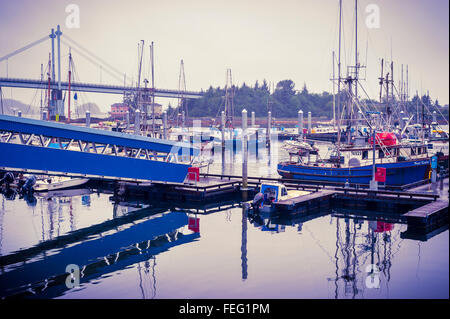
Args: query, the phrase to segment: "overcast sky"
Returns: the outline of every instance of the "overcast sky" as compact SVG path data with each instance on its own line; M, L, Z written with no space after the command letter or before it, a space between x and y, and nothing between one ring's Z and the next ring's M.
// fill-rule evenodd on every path
M338 0L257 0L229 0L225 1L203 0L149 0L111 1L101 0L41 1L23 0L8 1L0 0L0 57L49 34L51 28L60 23L62 32L125 74L129 80L137 78L138 42L145 39L144 77L150 79L149 45L152 40L155 44L155 84L157 88L178 89L180 59L184 59L187 89L195 91L225 85L227 68L231 68L234 83L240 85L244 82L252 87L256 80L276 83L281 80L292 79L300 91L305 82L311 92L331 91L332 51L338 49ZM397 87L402 65L408 65L411 95L429 90L431 97L443 104L449 103L449 0L358 0L358 37L359 61L367 67L362 84L371 98L377 99L379 90L380 58L394 61ZM0 76L39 78L41 62L46 67L51 46L49 40L27 51L0 63ZM73 50L72 54L79 82L123 83ZM342 65L354 64L354 0L343 0L343 32ZM18 89L4 89L4 98L13 98L38 105L40 96L32 90ZM121 101L122 97L117 95L83 94L81 102L96 102L105 112L112 103ZM79 7L80 19L79 28L67 28L66 6L72 3ZM62 44L62 79L67 81L68 46ZM379 7L379 28L373 27L374 10L366 11L371 3ZM167 98L156 101L167 106Z

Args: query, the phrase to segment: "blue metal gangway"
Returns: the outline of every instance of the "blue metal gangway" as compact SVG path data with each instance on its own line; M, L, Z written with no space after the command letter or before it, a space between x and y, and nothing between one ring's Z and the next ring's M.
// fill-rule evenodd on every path
M25 172L37 174L46 174L142 182L153 181L183 183L194 159L201 151L187 143L164 140L147 137L53 122L4 115L0 115L0 170Z

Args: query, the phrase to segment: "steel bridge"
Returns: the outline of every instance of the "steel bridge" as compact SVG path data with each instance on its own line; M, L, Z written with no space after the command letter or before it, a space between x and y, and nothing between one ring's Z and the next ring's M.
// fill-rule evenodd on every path
M136 87L126 86L120 86L100 84L70 82L70 88L72 92L85 92L98 93L121 94L136 92ZM0 80L0 87L26 88L35 89L49 89L49 82L45 81L31 79L9 78L1 77ZM180 97L193 99L200 98L204 93L198 92L186 91L182 92L175 90L144 88L140 88L139 91L145 92L150 94L154 93L155 97L176 98ZM69 82L60 82L61 90L67 91L69 88ZM58 90L58 82L52 81L50 84L50 90Z
M4 115L0 115L0 170L25 172L38 174L61 175L75 177L81 177L140 182L158 181L178 183L183 183L195 157L200 154L200 150L186 143L170 141L116 132L32 119Z

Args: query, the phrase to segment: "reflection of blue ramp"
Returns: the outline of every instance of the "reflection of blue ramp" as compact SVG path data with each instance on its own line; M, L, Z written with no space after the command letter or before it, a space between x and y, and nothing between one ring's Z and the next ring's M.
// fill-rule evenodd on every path
M170 248L191 242L200 237L200 233L190 233L192 234L185 235L171 242L166 242L163 246L151 247L138 254L128 256L123 259L120 259L116 262L110 265L104 264L104 266L96 269L95 273L80 279L80 285L90 282L103 276L124 269L130 265L133 265L137 263L147 261L151 256L155 256L169 250ZM51 287L36 295L35 298L54 298L63 295L68 289L64 283Z
M10 288L14 288L31 283L41 281L45 279L65 272L65 269L68 264L75 264L81 267L97 259L114 253L119 251L123 248L141 242L152 239L158 236L168 233L188 224L188 218L186 214L176 213L170 213L145 221L113 234L80 243L74 246L66 248L62 248L59 253L50 256L42 260L19 266L15 269L0 275L0 292Z

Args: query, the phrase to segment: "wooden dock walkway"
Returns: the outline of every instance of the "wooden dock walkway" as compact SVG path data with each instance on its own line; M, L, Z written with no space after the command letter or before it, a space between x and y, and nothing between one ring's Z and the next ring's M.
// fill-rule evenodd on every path
M448 223L448 209L449 203L447 200L443 200L439 199L405 213L403 216L406 217L409 228L410 227L418 229L428 230L444 223Z

